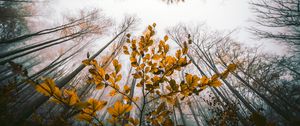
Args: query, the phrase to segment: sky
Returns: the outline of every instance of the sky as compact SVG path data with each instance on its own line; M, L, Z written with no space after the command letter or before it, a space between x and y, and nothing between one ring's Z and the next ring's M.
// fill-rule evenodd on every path
M236 30L235 31L232 37L242 43L244 43L248 46L262 45L265 51L273 53L281 53L285 49L279 44L264 40L256 40L254 35L250 34L248 28L255 25L251 20L254 20L254 14L250 8L249 0L186 0L183 3L167 4L161 0L58 0L54 0L47 10L43 7L49 18L53 18L58 17L52 15L57 15L68 12L68 13L77 12L76 10L88 8L94 8L101 9L104 14L118 21L119 21L126 15L134 15L140 19L139 30L144 29L148 25L154 22L157 24L157 31L160 36L164 36L166 28L174 26L179 23L184 24L199 24L204 23L213 30L228 31Z

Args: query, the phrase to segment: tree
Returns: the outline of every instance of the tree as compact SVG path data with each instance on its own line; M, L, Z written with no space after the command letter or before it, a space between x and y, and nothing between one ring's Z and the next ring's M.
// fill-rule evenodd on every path
M59 84L55 84L54 80L47 78L40 84L34 81L29 80L36 90L46 96L50 97L51 101L69 107L74 110L72 115L73 115L78 119L94 125L104 125L103 121L98 119L97 111L101 111L102 109L106 108L111 117L107 119L112 125L122 125L124 120L128 120L128 125L144 125L148 124L153 125L173 125L173 122L171 118L171 109L174 104L175 106L178 97L182 100L194 94L198 94L203 90L209 86L216 87L220 86L219 76L213 76L209 78L206 76L199 77L185 72L184 78L181 82L171 77L176 71L179 72L190 63L188 62L186 57L188 50L188 46L186 42L182 49L177 50L175 56L169 55L169 45L167 44L168 36L165 37L156 44L153 37L155 33L154 28L156 24L151 25L144 34L144 35L137 39L131 39L129 34L127 34L127 41L128 45L123 46L123 50L124 54L129 56L131 66L133 67L134 71L131 77L136 79L136 84L135 88L140 88L142 92L131 98L129 94L131 91L128 85L121 86L120 80L122 79L121 67L122 67L118 60L113 60L114 72L108 73L100 66L96 60L92 59L83 60L83 64L90 67L89 70L90 75L88 83L95 85L97 90L105 89L103 87L109 87L110 91L109 96L112 97L119 95L123 98L115 102L113 106L107 108L107 101L90 98L86 101L80 100L75 90L73 89L64 89L60 90ZM139 117L135 118L130 115L125 114L133 109L137 109ZM136 61L141 58L140 62ZM128 104L130 101L133 105Z
M299 0L255 0L251 2L251 4L255 13L256 13L256 17L255 21L258 25L263 27L254 28L253 26L252 30L258 37L270 39L274 39L292 46L295 47L295 52L299 52L300 38L300 4Z
M27 109L22 109L18 111L19 114L15 118L21 122L29 117L34 111L37 107L39 107L48 100L48 97L47 97L39 95L35 97L35 100L31 100L31 102L28 102L22 105ZM91 60L95 58L104 51L104 49L108 47L111 44L120 36L125 33L126 33L126 31L130 29L134 23L135 22L134 18L130 17L125 20L121 28L121 30L117 35L113 37L111 41L110 41L100 49L93 55L88 58ZM76 75L80 73L80 71L84 69L85 67L86 66L82 64L76 68L67 75L64 76L58 80L56 80L56 81L58 88L62 88L63 87L73 79ZM34 80L33 82L35 82Z

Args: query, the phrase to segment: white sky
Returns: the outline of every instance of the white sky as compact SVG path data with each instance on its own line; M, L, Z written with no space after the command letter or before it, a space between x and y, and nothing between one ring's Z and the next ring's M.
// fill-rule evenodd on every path
M251 45L259 45L263 43L262 41L253 40L254 36L247 31L247 27L248 27L254 24L250 22L250 18L254 18L252 13L248 4L249 0L187 0L183 3L167 4L161 0L59 0L51 2L53 3L52 7L48 7L51 11L51 14L48 10L47 13L52 19L54 15L64 12L69 12L67 13L75 12L79 9L92 8L97 8L102 9L105 14L110 17L116 20L122 19L125 14L134 15L141 19L139 27L140 29L144 29L146 26L155 22L157 23L157 30L162 37L166 28L173 26L179 23L192 24L202 23L204 22L210 27L217 30L223 30L228 31L232 30L237 29L234 35L234 38L244 43ZM278 53L278 50L282 50L283 48L277 44L272 43L268 42L267 44L265 41L264 45L267 50Z

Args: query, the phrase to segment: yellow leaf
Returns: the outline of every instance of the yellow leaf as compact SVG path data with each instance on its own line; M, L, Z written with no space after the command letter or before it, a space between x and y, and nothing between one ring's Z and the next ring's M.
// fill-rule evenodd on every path
M90 61L90 64L95 66L98 65L96 59L95 61L94 59Z
M180 59L181 55L181 50L177 50L175 56L176 54L176 58L179 59Z
M139 83L135 86L138 87L142 87L142 85L143 84Z
M187 61L186 57L182 58L181 57L178 61L178 65L180 66L184 66L188 64Z
M202 79L201 77L200 81L202 85L207 85L209 81L209 80L206 76L202 76Z
M100 66L97 70L101 77L104 79L103 77L105 77L105 72L103 68L101 67Z
M133 76L135 79L138 79L142 77L143 76L139 73L134 73Z
M130 58L131 64L133 62L137 62L136 58L132 56Z
M104 84L100 83L96 85L96 89L100 90L101 89L104 87Z
M153 30L151 26L149 24L148 29L148 30L152 31Z
M156 23L153 23L152 26L155 27L156 27Z
M59 92L59 88L57 88L53 79L47 78L46 78L43 83L35 86L36 91L37 91L46 96L50 96L57 92Z
M118 60L114 59L113 61L113 65L115 69L115 70L117 74L119 72L121 68L121 64L119 64Z
M186 42L184 42L183 46L184 46L182 50L183 55L184 54L187 54L188 50L188 47Z
M155 76L152 78L152 82L155 83L159 81L160 81L160 77L159 76Z
M41 84L40 84L35 87L36 91L37 91L42 94L46 96L50 96L51 94L50 89L47 84L43 83Z
M77 115L76 118L77 119L81 121L85 121L90 122L92 121L92 117L89 115L85 113L81 113Z
M165 53L167 53L169 50L169 45L165 45L164 48Z
M190 84L193 82L193 76L190 74L186 74L186 81L189 85Z
M105 74L105 80L109 80L110 78L111 77L107 74Z
M120 74L119 74L116 79L115 81L117 82L121 80L122 79L122 75Z
M130 111L132 108L132 106L127 104L123 104L119 101L115 102L114 106L107 109L108 113L114 117L117 117L125 113Z
M127 55L129 54L128 49L128 47L127 46L123 46L123 50L124 54L128 54Z
M60 100L53 97L51 97L50 100L52 102L54 102L58 104L62 104L65 103Z
M164 37L164 41L167 41L168 40L168 36L166 34Z
M226 76L228 76L230 71L229 70L225 70L222 74L221 72L221 78L224 79L228 77Z
M222 83L218 80L216 80L212 82L208 85L215 87L218 87L222 85Z
M158 60L162 57L160 55L156 54L155 53L152 57L153 60Z
M131 66L134 67L138 67L138 63L136 62L131 62Z
M68 104L71 106L75 104L79 101L79 99L74 89L70 90L66 90L68 89L64 90L64 93L68 95Z
M90 65L90 63L89 59L85 59L87 60L83 60L82 63L87 66L88 65Z
M91 103L85 102L78 102L75 106L76 108L81 109L88 107L90 104Z
M115 96L117 94L116 90L112 89L109 94L109 96Z
M99 101L95 99L91 98L87 101L89 104L90 104L93 110L93 111L97 111L100 110L106 106L107 102L108 101Z
M137 102L139 99L139 97L134 97L132 100L135 102Z
M227 69L231 72L235 71L237 67L237 65L235 64L231 64L227 66Z
M113 66L116 67L118 66L118 60L114 59L113 62Z
M130 91L130 87L127 85L125 85L124 88L125 93L128 93Z
M129 52L124 50L123 53L127 55L129 55Z
M216 80L219 76L218 74L214 74L211 78L212 81Z
M145 69L145 72L148 73L151 69L151 68L147 66Z
M125 35L128 37L128 39L131 35L129 33Z

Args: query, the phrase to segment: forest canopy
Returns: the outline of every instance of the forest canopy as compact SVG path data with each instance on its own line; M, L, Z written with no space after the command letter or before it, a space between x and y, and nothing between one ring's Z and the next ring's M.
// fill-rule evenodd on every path
M241 30L243 34L237 33L237 28L225 29L210 26L212 20L202 21L195 20L192 16L211 15L220 11L228 6L236 6L225 4L231 1L173 0L145 0L149 5L139 5L139 2L131 0L104 1L90 0L92 6L87 6L90 2L77 0L72 4L67 0L57 1L35 0L0 0L0 115L0 121L3 126L35 125L50 126L79 126L83 125L104 126L177 126L181 125L210 126L250 126L291 126L300 125L300 78L299 35L300 4L299 0L255 0L240 2L248 6L250 22ZM218 2L215 12L197 12L194 7L204 7ZM124 11L137 13L123 14L121 6L127 5L137 8L133 10L129 9ZM173 9L181 10L186 9L184 18ZM147 7L153 4L151 12L136 6ZM139 13L157 21L149 22L148 18L139 17ZM104 6L117 10L111 13L107 12ZM257 41L261 46L248 44L252 41ZM189 19L196 23L186 23L185 19ZM239 39L239 35L252 39ZM232 20L231 26L237 18L223 20ZM282 46L282 49L273 49L277 46ZM125 4L134 2L138 5ZM215 20L214 23L226 22ZM163 20L152 16L163 17ZM153 10L158 8L159 13ZM113 7L109 2L115 3ZM240 14L245 15L241 9ZM202 5L192 4L194 2Z

